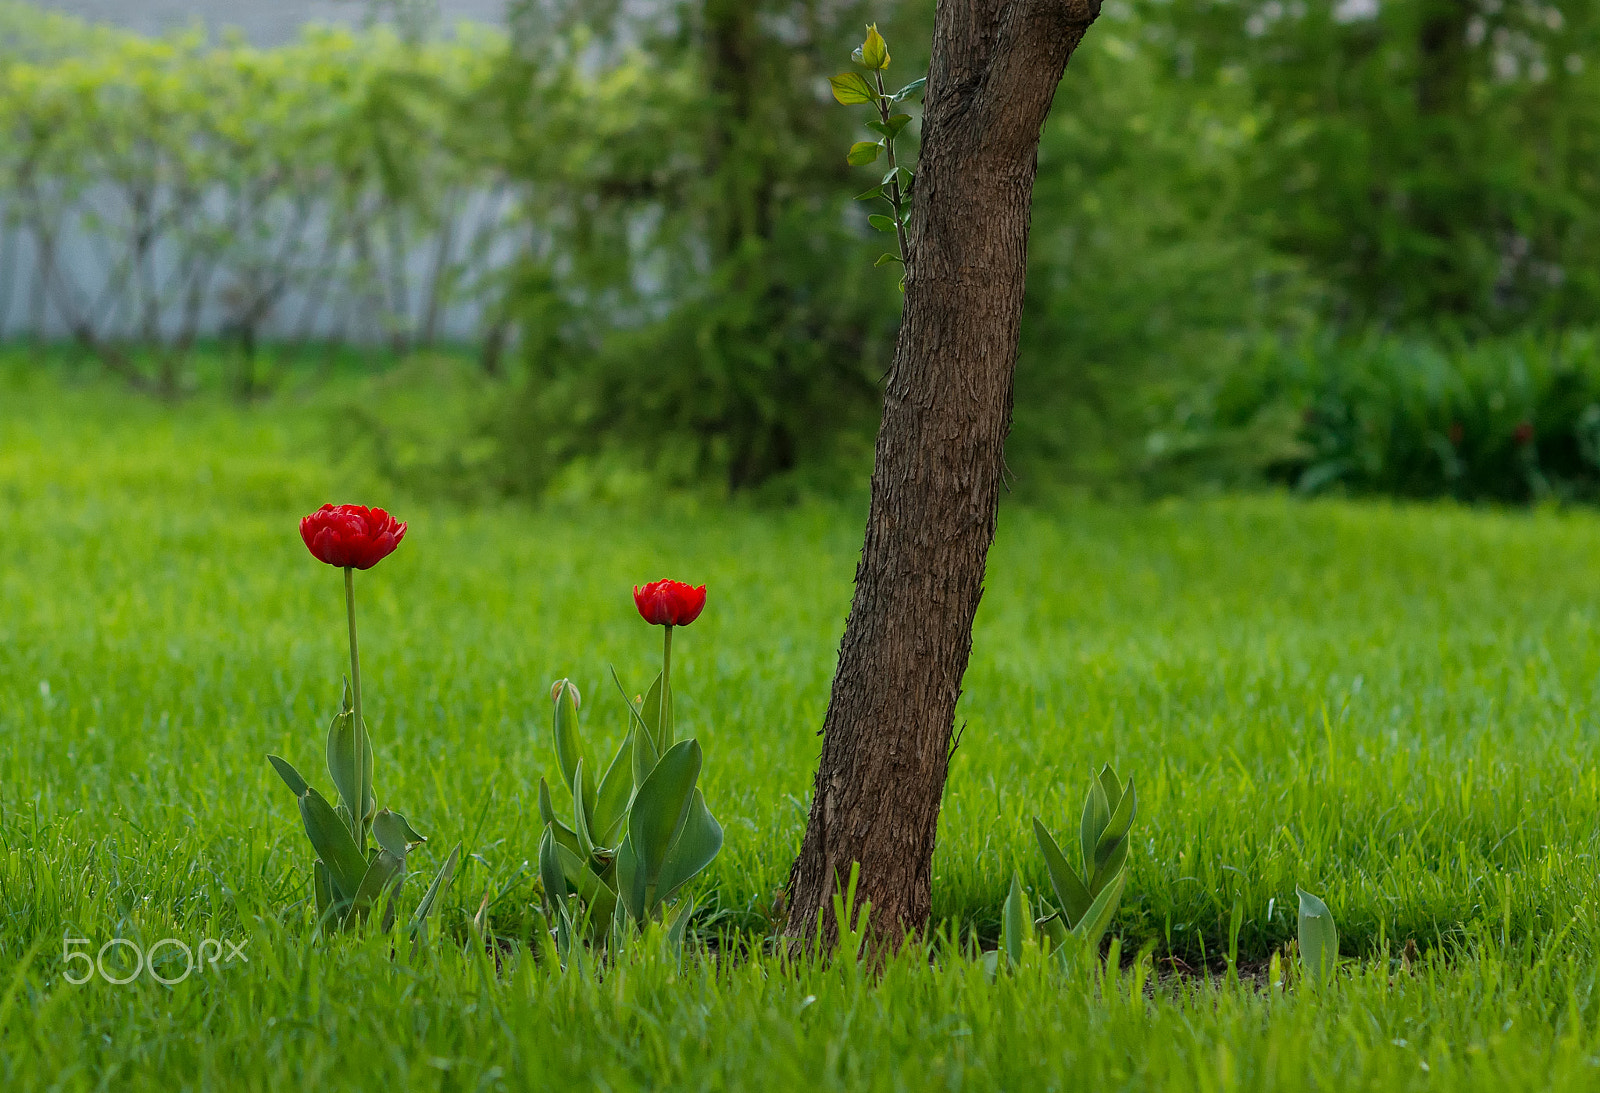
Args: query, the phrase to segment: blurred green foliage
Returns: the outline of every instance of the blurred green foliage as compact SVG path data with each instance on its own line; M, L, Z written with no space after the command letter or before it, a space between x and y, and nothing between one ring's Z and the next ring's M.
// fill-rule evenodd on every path
M1022 489L1154 492L1287 480L1301 487L1504 499L1587 498L1594 362L1585 330L1600 327L1600 88L1594 64L1600 6L1490 0L1210 0L1110 2L1070 65L1042 139L1009 465ZM471 477L466 493L628 492L642 482L779 495L856 488L863 483L901 301L855 193L870 183L841 150L872 135L827 90L869 20L881 23L907 78L925 69L931 10L909 3L689 0L647 14L604 0L517 0L506 33L430 43L322 33L279 51L109 39L38 18L0 50L0 158L14 174L32 139L51 149L69 181L125 166L148 144L201 179L288 178L287 190L335 193L352 210L380 195L410 231L440 229L463 194L486 187L509 195L511 213L492 233L512 249L509 265L444 278L453 293L483 300L484 389L448 444L407 442L405 421L366 420L376 444L442 453L409 465L419 482ZM1536 429L1531 444L1507 439L1524 419Z

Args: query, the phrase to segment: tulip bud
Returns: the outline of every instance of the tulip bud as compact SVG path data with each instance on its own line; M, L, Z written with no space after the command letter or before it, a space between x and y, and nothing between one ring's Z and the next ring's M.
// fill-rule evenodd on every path
M559 703L563 689L570 690L575 709L581 707L581 695L576 685L568 679L564 678L556 680L552 685L550 693L553 702Z

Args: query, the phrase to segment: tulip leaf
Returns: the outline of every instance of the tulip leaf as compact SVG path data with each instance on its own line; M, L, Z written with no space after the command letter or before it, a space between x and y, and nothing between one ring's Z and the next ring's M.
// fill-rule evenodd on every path
M297 798L306 792L308 785L303 778L292 765L278 756L269 754L267 758L281 778Z
M673 952L681 955L686 939L688 924L695 907L694 899L686 900L673 919L669 927L667 937Z
M1117 874L1097 896L1081 920L1076 923L1071 932L1096 950L1117 909L1126 880L1126 871Z
M314 895L319 923L323 921L333 900L329 871L324 863L319 859L314 862L313 872L314 888Z
M1100 836L1095 849L1095 880L1112 875L1114 857L1116 861L1115 868L1119 868L1127 853L1128 836L1137 806L1136 795L1131 778L1121 793L1121 798L1114 812Z
M547 902L552 914L557 913L568 892L568 886L560 862L553 824L547 823L539 843L538 858L539 871Z
M576 894L586 907L586 916L592 926L599 923L609 924L617 896L593 870L591 866L555 842L555 854L562 877L568 888Z
M1109 807L1114 810L1122 796L1123 788L1113 768L1108 763L1103 765L1098 777L1106 795L1106 799Z
M633 787L632 762L632 734L630 733L619 747L600 783L591 814L591 834L599 846L610 848L616 845Z
M554 811L550 793L546 781L541 777L538 800L540 819L545 825L552 826L556 839L575 853L581 853L581 846L575 831L558 819Z
M635 788L642 786L659 761L659 757L648 730L644 725L640 724L634 727L631 751L631 767L632 781Z
M643 922L646 914L646 895L643 872L638 863L638 859L633 847L631 835L626 835L617 851L616 866L617 894L620 902L636 922Z
M1330 978L1337 965L1339 946L1337 929L1331 911L1321 899L1302 890L1297 885L1296 892L1299 899L1298 920L1298 932L1300 959L1308 977L1315 982L1324 982Z
M356 808L355 721L347 693L345 699L345 708L333 718L328 731L326 750L327 765L341 801L354 819L361 820L371 816L375 807L371 781L372 767L371 733L364 732L366 777L362 808ZM352 836L357 833L357 824L351 823Z
M1110 809L1102 782L1097 778L1092 781L1084 806L1080 828L1080 844L1084 877L1092 879L1094 871L1096 845L1110 818Z
M588 817L589 801L585 796L584 786L586 773L584 760L580 759L570 782L574 801L574 828L579 848L578 853L582 860L587 861L593 858L595 846L589 830Z
M1033 821L1035 837L1045 861L1053 889L1069 927L1077 923L1085 914L1093 901L1093 897L1073 870L1069 866L1057 843L1036 816Z
M382 849L370 862L356 892L347 916L359 922L365 920L372 905L392 886L396 888L404 880L405 860L403 855L396 855Z
M721 849L724 837L723 829L708 811L701 790L697 787L693 790L689 812L679 835L666 856L656 890L662 903L671 900L680 888L709 865Z
M415 831L401 814L385 809L380 811L374 816L372 827L375 838L383 849L398 857L404 858L411 848L426 841L425 837Z
M628 815L628 840L632 846L643 881L648 911L653 909L654 897L668 852L684 827L693 801L693 794L702 762L701 746L692 738L676 745L665 753L637 791Z
M663 675L659 673L644 698L640 710L641 716L649 729L656 752L664 752L671 747L674 741L674 723L672 699L669 686L665 685Z
M367 870L367 863L345 823L316 789L309 787L299 799L302 819L310 841L329 871L336 900L353 899Z
M557 683L557 695L554 705L554 722L553 735L554 749L564 785L572 786L577 766L584 756L585 749L578 722L578 712L574 689L565 679Z
M1024 944L1032 935L1033 921L1026 894L1023 889L1019 876L1014 869L1010 889L1003 908L1001 945L1010 966L1018 966L1022 963Z
M1071 936L1062 915L1057 912L1035 922L1035 933L1042 938L1041 943L1049 952L1057 952L1068 942Z

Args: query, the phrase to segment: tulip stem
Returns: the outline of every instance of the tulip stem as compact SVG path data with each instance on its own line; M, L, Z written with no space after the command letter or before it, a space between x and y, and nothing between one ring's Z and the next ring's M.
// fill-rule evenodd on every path
M353 819L357 844L364 854L366 849L365 801L370 789L365 783L366 773L365 756L367 745L362 709L362 697L355 610L353 567L345 566L344 572L350 651L354 723L352 736L354 753L355 789L355 815Z
M673 729L671 711L670 673L673 625L669 624L664 625L664 645L662 683L659 715L660 719L659 733L661 734L663 751L673 743Z

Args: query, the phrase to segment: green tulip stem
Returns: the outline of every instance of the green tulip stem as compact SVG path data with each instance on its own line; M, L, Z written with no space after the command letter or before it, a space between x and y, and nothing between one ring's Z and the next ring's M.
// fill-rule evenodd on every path
M668 624L664 626L664 646L662 680L659 716L660 723L658 728L662 737L661 750L665 751L673 742L669 737L670 683L670 673L673 625Z
M365 799L370 789L365 784L366 773L364 759L367 744L362 709L362 698L355 609L353 567L347 566L344 570L352 681L354 725L352 737L354 750L355 792L355 811L365 813ZM366 820L364 814L353 817L356 830L358 847L365 853Z

